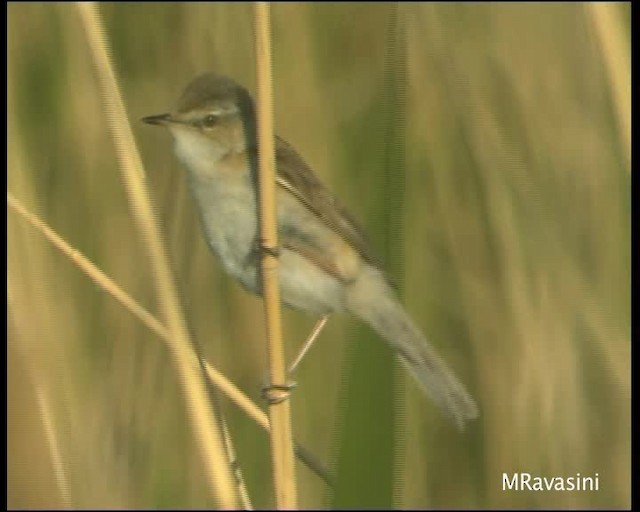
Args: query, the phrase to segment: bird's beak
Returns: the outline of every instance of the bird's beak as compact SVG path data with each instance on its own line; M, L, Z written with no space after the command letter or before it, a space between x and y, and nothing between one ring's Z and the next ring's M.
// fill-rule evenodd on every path
M174 121L171 115L167 113L165 114L155 115L142 118L142 121L148 124L157 125L166 125Z

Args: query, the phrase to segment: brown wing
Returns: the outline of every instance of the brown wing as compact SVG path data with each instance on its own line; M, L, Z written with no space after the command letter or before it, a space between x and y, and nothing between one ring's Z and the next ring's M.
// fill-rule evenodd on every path
M340 236L358 252L366 262L382 270L383 266L379 258L374 254L366 237L358 224L338 201L319 180L297 152L286 141L276 136L276 150L277 184L289 192L312 211L330 228Z

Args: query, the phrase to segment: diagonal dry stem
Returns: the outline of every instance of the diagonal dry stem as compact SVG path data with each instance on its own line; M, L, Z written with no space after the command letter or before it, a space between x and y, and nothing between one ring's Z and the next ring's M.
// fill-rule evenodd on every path
M297 369L302 360L308 352L315 342L325 326L329 318L329 315L325 315L318 320L314 326L310 334L303 345L298 354L290 365L288 371L290 374L294 373Z

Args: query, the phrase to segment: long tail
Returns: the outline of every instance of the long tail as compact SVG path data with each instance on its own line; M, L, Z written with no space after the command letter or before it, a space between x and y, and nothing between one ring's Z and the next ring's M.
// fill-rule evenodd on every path
M347 292L347 309L366 322L381 336L388 342L417 381L422 389L443 411L456 425L462 431L466 422L479 416L477 405L464 386L455 376L413 323L391 289L386 283L380 272L369 266Z

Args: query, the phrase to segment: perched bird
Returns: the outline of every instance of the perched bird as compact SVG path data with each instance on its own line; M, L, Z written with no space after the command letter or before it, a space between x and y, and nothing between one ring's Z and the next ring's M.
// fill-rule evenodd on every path
M319 180L293 147L277 136L275 143L277 176L277 222L280 247L278 273L282 301L290 307L318 315L348 311L368 324L385 340L406 366L422 388L460 429L479 414L474 400L438 355L406 313L360 227L339 202ZM176 154L186 168L190 188L199 210L205 237L210 248L218 256L227 272L253 293L261 294L258 241L257 180L256 172L257 154L256 123L253 101L247 90L228 77L215 73L207 73L196 78L185 89L174 112L143 118L144 122L168 127L174 139Z

